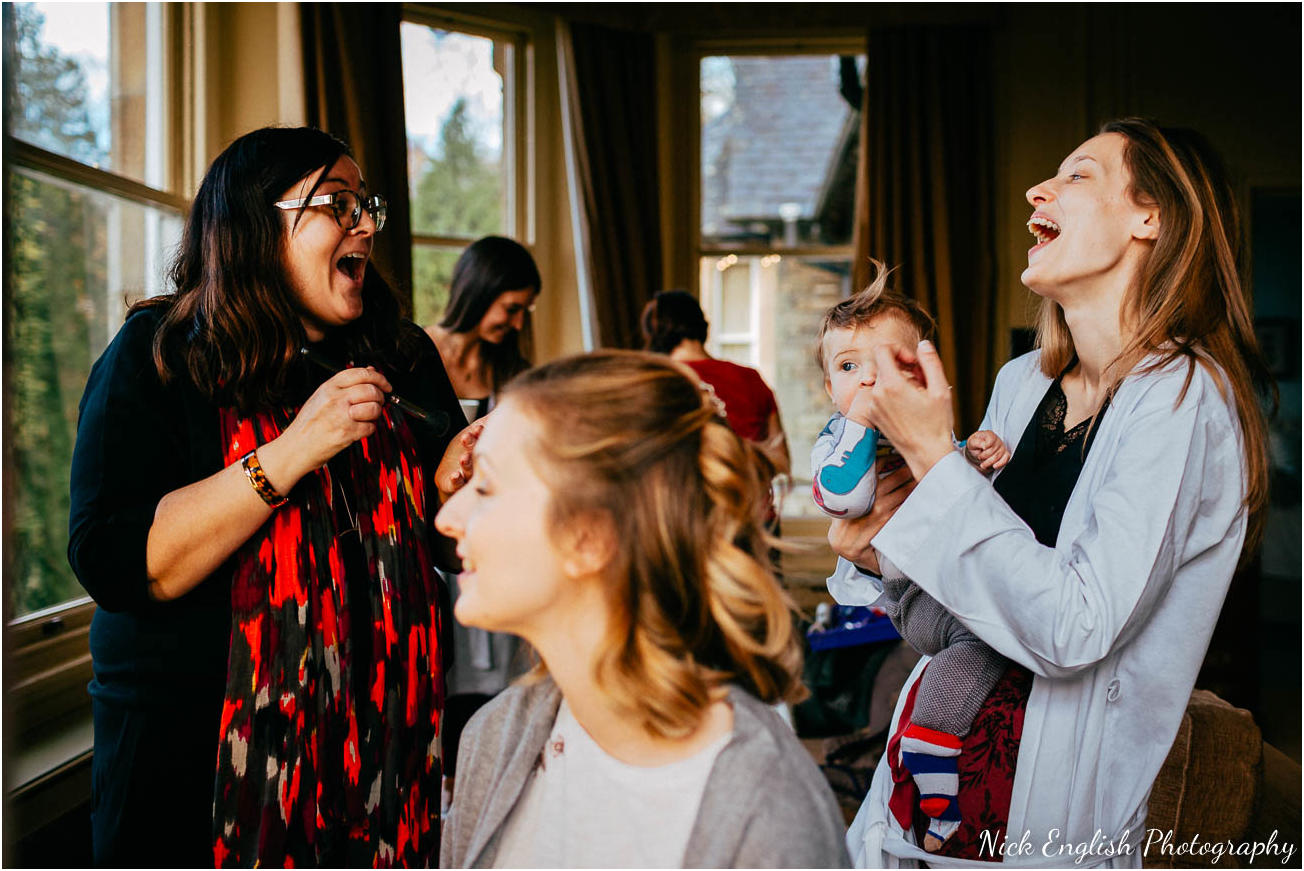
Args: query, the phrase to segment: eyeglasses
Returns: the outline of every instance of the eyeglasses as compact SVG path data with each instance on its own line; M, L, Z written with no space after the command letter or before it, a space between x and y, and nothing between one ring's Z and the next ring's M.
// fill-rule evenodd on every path
M523 305L516 303L506 304L504 309L509 318L525 312L534 313L536 309L536 304L532 303L528 305Z
M371 216L377 233L384 228L387 215L387 202L382 196L376 195L365 198L360 194L350 190L345 189L308 198L300 198L273 203L278 209L286 210L320 206L329 206L338 225L347 232L357 228L364 210Z

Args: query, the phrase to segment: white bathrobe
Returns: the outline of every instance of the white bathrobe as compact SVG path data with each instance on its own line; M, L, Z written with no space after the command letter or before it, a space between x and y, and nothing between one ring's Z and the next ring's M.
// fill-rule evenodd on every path
M1171 747L1239 557L1246 530L1243 451L1234 404L1199 365L1182 402L1176 405L1188 367L1178 360L1159 373L1126 378L1109 404L1065 512L1055 548L1043 547L987 480L957 452L937 463L872 542L885 560L942 603L987 644L1035 674L1026 712L1010 806L1006 865L1139 867L1146 842L1145 819L1150 787ZM920 858L939 866L976 866L983 863L939 859L918 849L886 808L892 784L884 757L848 837L849 850L858 867L912 866ZM1009 363L1000 371L983 427L992 431L1015 447L1049 386L1033 352ZM875 599L871 577L859 574L861 593L853 592L843 565L841 582L829 584L834 593L864 601ZM917 681L923 661L906 684Z

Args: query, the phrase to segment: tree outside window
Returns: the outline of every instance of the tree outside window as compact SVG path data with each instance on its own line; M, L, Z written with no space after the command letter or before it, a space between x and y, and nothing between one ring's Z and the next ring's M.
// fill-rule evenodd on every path
M412 208L414 285L414 320L427 325L442 317L455 262L467 244L485 235L514 233L511 115L513 101L512 72L516 46L505 36L471 34L407 21L401 28Z
M12 618L85 596L67 564L69 474L79 401L92 363L120 327L128 302L160 289L163 260L179 234L180 216L175 210L119 197L94 186L104 167L122 171L135 181L159 176L161 147L130 116L141 108L149 91L131 64L148 65L147 52L134 52L150 27L159 28L160 16L143 4L83 9L84 21L60 24L64 41L77 37L82 43L76 52L48 35L47 14L67 16L68 10L28 3L4 5L5 206L4 367L9 412L7 486L11 525L6 543L7 615ZM140 127L134 139L121 133L123 125Z

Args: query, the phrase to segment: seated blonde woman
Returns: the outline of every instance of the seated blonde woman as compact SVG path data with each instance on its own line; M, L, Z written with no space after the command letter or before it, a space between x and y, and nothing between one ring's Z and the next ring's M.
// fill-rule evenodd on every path
M455 616L465 624L522 635L541 656L533 675L484 707L466 727L459 755L459 786L442 835L442 867L606 867L847 866L843 823L835 799L817 768L771 705L800 697L800 648L787 601L769 569L757 505L764 496L744 444L715 413L714 404L689 369L653 354L610 351L562 360L525 373L507 386L476 447L474 478L443 507L436 526L457 541L463 569Z

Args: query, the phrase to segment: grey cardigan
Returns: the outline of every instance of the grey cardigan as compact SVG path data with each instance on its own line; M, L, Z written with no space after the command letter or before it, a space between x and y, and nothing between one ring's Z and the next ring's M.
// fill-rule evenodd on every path
M827 782L791 730L771 709L742 689L730 687L728 698L734 713L733 735L714 763L686 849L684 864L690 867L850 867L843 816ZM441 868L490 867L494 863L505 822L527 783L554 723L562 695L553 682L547 679L531 685L511 687L483 708L469 722L461 738L454 803L442 825Z

